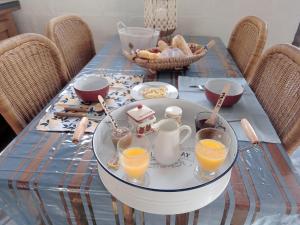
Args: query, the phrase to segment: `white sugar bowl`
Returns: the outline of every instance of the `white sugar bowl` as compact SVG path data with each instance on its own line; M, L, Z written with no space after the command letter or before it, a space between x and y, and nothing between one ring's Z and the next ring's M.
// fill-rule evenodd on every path
M176 106L170 106L165 109L165 118L170 118L174 119L179 123L177 124L181 124L182 113L182 109L180 107Z
M136 130L137 134L141 135L146 134L153 131L152 130L151 125L155 123L156 122L155 111L145 105L139 104L137 106L127 111L129 122Z

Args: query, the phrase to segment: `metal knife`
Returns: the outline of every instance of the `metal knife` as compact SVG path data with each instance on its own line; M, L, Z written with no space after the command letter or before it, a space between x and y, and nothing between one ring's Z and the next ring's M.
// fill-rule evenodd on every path
M202 91L206 90L205 89L205 86L200 84L201 85L191 85L188 87L193 88L198 88Z
M100 103L93 105L74 105L62 104L60 103L55 105L63 107L65 111L82 112L90 112L92 110L96 112L100 112L104 110L103 109L101 105L100 104Z
M77 117L79 118L86 117L90 120L96 121L100 121L103 119L99 116L96 116L90 115L86 113L78 112L70 113L72 112L54 112L54 115L60 117Z

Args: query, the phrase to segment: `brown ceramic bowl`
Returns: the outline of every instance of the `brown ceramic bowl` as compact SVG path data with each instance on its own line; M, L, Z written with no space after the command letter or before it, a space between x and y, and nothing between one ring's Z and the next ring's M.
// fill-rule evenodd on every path
M101 95L104 99L107 95L109 90L109 84L107 79L97 76L93 75L89 75L91 76L82 77L76 80L73 87L75 91L79 98L83 100L85 102L98 102L98 95Z
M244 89L240 84L233 81L231 81L227 79L213 79L208 81L207 81L205 85L205 92L207 99L213 103L214 104L216 104L225 84L230 82L230 90L224 101L222 106L227 107L233 106L235 104L239 101L244 91Z

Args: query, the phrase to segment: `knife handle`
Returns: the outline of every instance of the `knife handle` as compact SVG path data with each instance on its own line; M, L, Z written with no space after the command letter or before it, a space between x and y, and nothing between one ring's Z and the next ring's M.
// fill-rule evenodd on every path
M213 40L209 41L209 42L206 46L207 49L209 49L215 45L215 40Z
M80 121L76 127L76 128L73 135L72 140L73 143L77 144L83 135L87 127L88 123L89 122L87 117L82 117L81 121Z
M64 110L66 111L81 112L89 112L89 108L91 107L81 106L64 106Z
M258 138L255 131L254 130L250 123L247 119L243 118L242 120L241 118L241 125L246 135L253 145L254 144L258 144L259 142Z
M207 50L214 46L215 45L215 41L213 40L212 39L209 43L201 48L194 52L194 55L200 54L202 51Z
M54 112L54 115L60 117L78 117L82 118L80 117L85 117L86 115L86 113L78 112Z

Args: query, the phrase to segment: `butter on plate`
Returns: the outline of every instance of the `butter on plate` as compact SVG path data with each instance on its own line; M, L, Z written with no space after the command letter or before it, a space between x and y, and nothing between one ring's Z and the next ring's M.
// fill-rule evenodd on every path
M161 87L151 87L145 88L142 90L142 94L144 98L148 99L153 98L158 98L165 97L167 93L167 88L163 86L159 86Z

